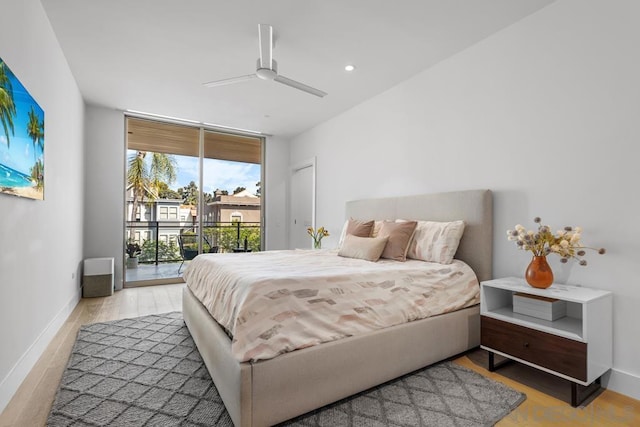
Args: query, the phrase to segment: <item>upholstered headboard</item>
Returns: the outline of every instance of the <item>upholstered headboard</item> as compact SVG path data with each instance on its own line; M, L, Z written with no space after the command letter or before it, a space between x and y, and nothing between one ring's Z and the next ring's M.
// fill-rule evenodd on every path
M346 205L346 218L385 220L404 219L442 221L464 220L466 225L464 233L455 257L465 262L472 267L480 281L492 279L492 251L493 229L492 194L490 190L469 190L462 191L409 196L349 201Z

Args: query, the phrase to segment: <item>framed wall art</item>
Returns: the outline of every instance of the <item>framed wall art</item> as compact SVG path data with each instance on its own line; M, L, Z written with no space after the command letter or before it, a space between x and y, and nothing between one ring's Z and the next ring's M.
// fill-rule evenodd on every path
M4 61L0 57L0 193L8 194L40 200L44 200L44 185L45 181L44 158L45 135L44 130L44 111L17 78Z

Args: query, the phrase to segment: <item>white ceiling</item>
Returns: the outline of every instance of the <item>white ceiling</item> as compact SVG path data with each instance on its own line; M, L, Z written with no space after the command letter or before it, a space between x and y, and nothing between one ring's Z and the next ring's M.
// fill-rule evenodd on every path
M129 109L258 131L285 137L296 135L364 101L477 42L549 4L552 0L261 0L41 0L86 102L123 110ZM319 98L277 83L256 79L224 87L204 88L204 82L253 73L258 55L258 28L260 23L273 25L275 41L274 57L278 62L280 74L328 92L328 96ZM356 65L356 71L347 74L343 67L350 62Z

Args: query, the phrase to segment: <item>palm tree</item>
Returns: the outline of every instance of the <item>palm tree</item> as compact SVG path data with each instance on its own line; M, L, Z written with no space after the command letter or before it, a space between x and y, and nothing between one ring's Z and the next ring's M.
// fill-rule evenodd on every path
M16 114L16 108L14 103L12 85L9 76L10 72L3 61L0 59L0 121L2 124L7 141L7 146L10 147L10 140L9 131L14 135L14 130L13 119Z
M44 168L42 160L38 159L34 165L31 169L31 176L32 180L36 182L36 189L42 189L44 184Z
M42 151L44 148L44 125L39 119L37 115L33 106L31 106L31 109L28 114L29 118L27 125L27 131L29 136L32 140L34 149L34 160L37 160L37 147L41 147Z
M152 153L150 169L150 183L155 193L158 194L160 190L161 183L172 184L176 178L176 171L177 167L175 158L169 155L161 153L156 153Z
M129 160L127 176L128 184L133 193L133 200L131 216L131 221L135 221L139 203L143 203L146 196L150 200L156 199L161 187L161 183L171 184L176 178L176 161L172 156L161 153L152 153L152 154L149 168L145 160L147 152L143 151L137 151L135 155L131 156Z
M131 221L135 221L138 204L144 200L146 189L146 184L148 179L145 161L146 152L142 151L138 151L135 155L130 157L128 166L127 179L129 186L132 190L133 194L133 203L131 215Z

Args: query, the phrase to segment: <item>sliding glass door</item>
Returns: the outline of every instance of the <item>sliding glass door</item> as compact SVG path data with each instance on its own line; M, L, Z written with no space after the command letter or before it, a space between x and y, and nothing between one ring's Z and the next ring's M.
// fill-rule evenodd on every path
M262 159L261 140L253 137L226 134L212 131L205 131L203 138L203 182L214 183L215 188L208 194L206 203L203 207L203 236L217 250L223 252L248 252L260 250L262 239L261 167Z
M262 237L262 148L263 142L261 138L214 131L199 127L162 122L134 117L127 117L127 157L125 249L126 254L125 286L178 282L185 266L197 255L204 252L240 252L261 250Z

